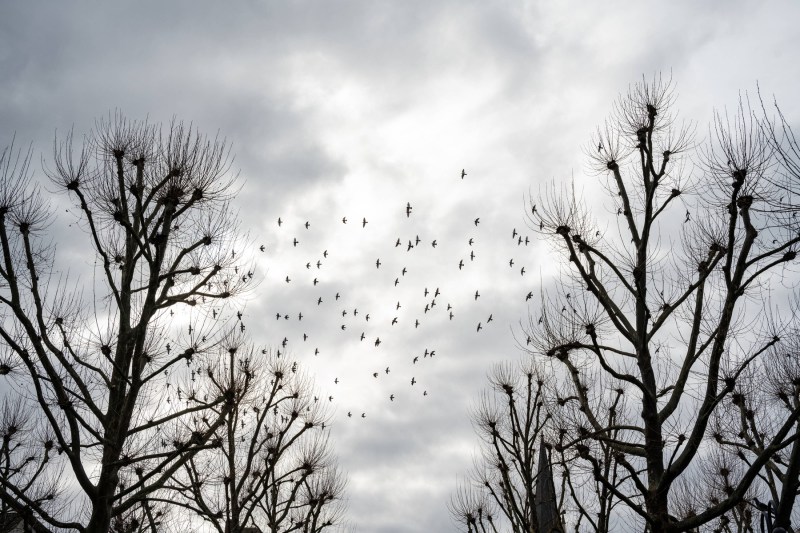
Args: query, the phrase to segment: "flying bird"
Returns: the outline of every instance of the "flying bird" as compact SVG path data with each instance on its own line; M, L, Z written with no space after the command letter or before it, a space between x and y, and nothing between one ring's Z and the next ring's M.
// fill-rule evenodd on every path
M381 264L380 259L377 259L376 262L376 268L379 268Z
M479 222L480 222L480 218L479 217L474 220L474 225L477 226L478 226Z
M437 241L438 240L434 239L431 244L434 249L437 245Z
M401 239L399 238L398 238L395 244L395 247L399 247L401 243Z
M374 344L377 348L381 343L380 338L379 337L377 338L376 339Z
M345 224L347 223L347 218L345 217L342 218L342 223Z
M305 228L308 229L310 228L310 223L311 222L307 221L305 223Z
M409 217L413 208L412 207L410 203L411 202L408 202L406 208L407 219Z
M461 178L463 181L464 177L468 174L465 171L465 169L462 169L461 174Z
M363 217L362 224L362 228L364 228L368 222L365 217L364 219Z
M416 382L415 377L412 377L411 382L412 387Z
M283 221L282 220L279 216L278 221L279 228L281 226Z
M533 294L531 290L526 296L525 300L528 301L532 298Z
M481 322L479 322L477 326L477 332L479 332L482 328Z
M262 244L259 248L261 252L264 252L265 250L265 245Z
M463 268L464 264L464 262L462 258L459 262L458 267L460 271Z
M477 289L474 296L475 301L476 300L480 297L479 291Z

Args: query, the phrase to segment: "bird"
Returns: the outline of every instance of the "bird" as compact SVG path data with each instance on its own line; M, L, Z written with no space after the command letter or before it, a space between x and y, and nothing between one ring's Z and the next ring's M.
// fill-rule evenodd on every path
M326 258L327 258L328 255L328 251L326 249L323 253L323 257Z
M517 234L517 231L515 227L512 232L512 239L516 238Z
M417 356L415 356L412 361L412 364L416 364L418 361L419 357Z
M346 316L347 312L346 310L342 310L342 315L343 317Z
M419 236L420 235L416 235L415 240L415 245L420 245L418 244L422 241L421 240Z
M401 306L400 302L398 301L396 305L396 310L400 310L399 309Z
M377 338L376 339L374 344L377 348L381 343L380 338L379 337Z
M314 287L315 286L319 283L319 280L316 278L314 278L313 283Z
M479 322L477 326L477 332L479 332L482 328L481 322Z
M343 325L342 323L341 328L343 331L346 329L346 325L344 324Z
M524 265L521 269L521 275L524 275L525 273L525 269Z
M342 223L345 224L347 223L347 218L345 217L342 218Z
M434 298L438 297L440 295L440 291L438 287L435 290L434 294Z
M453 312L451 310L449 314L449 319L452 320L454 316Z
M462 169L461 174L461 178L463 181L464 177L468 174L465 171L465 169Z
M475 301L476 300L480 297L479 291L477 289L474 296Z
M487 323L492 321L493 319L493 314L490 314L487 320Z
M459 270L463 269L464 263L463 259L461 259L458 265Z
M291 281L288 275L287 275L285 279L286 283L289 283Z
M691 211L687 210L684 222L685 223L690 221L690 212Z
M335 384L338 384L339 382L338 377L336 377L334 381Z
M514 262L513 258L509 260L509 267L513 267Z
M299 242L297 238L295 238L294 237L293 242L294 247L296 247Z
M437 241L438 240L434 239L431 244L434 249L437 245Z
M385 373L388 375L390 372L390 368L387 366L385 370Z
M362 228L364 228L368 222L366 218L363 218L362 223Z
M305 228L308 229L310 228L310 223L311 222L307 221L305 223Z
M413 209L410 203L411 202L408 202L406 208L407 219L408 217L409 219L412 209Z
M376 268L379 268L381 264L380 259L377 259L376 262Z
M398 321L398 317L394 317L391 323L391 325L393 325L397 324Z
M340 298L340 294L337 292L335 295L335 300L339 300Z
M396 279L394 283L394 284L396 287L399 283L399 278L396 278Z
M416 382L415 377L412 377L411 382L412 387Z
M470 256L470 260L473 261L476 256L473 249L472 251L471 249Z
M282 220L279 216L278 221L279 228L282 224Z
M262 244L259 248L261 252L264 252L265 250L265 245Z
M423 393L423 396L427 396L428 392L427 394L427 390L426 389Z
M427 297L429 293L429 291L427 287L425 287L424 290L424 296Z
M315 348L315 354L314 354L315 356L319 355L319 349L317 348Z
M365 338L365 332L362 332L361 337L360 335L360 339L362 342Z
M477 227L480 221L480 218L479 217L474 220L475 227L476 225Z
M419 327L420 323L418 319L415 319L415 329Z
M414 246L411 241L412 240L409 240L407 248L407 251L410 251Z
M368 314L365 315L365 320L368 321L369 321L370 317L370 315Z
M392 394L390 394L390 398L389 396L390 401L394 401L395 396Z
M378 372L374 372L373 375L374 378L377 378L379 374Z
M532 298L533 294L532 291L529 291L529 292L526 296L525 300L528 301Z
M365 413L363 412L362 411L361 418L365 418Z
M407 273L407 269L406 267L402 267L404 268L401 270L401 274L403 277Z
M321 266L321 262L319 259L316 264L316 267L319 269Z
M401 239L399 238L398 238L395 244L395 247L399 247L401 243Z
M318 300L317 305L320 305L321 304L323 300L322 301L322 297L319 297Z
M472 246L474 242L474 238L470 238L468 241L468 243L471 247Z

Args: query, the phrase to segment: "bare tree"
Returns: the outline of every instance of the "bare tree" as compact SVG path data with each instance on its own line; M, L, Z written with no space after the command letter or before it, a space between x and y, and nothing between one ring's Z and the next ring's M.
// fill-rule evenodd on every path
M59 270L53 245L42 240L53 219L44 196L31 180L30 155L8 147L0 158L0 347L0 372L11 387L4 409L4 465L0 470L0 498L3 508L18 513L34 531L75 530L83 532L136 531L146 521L152 531L159 529L147 498L212 442L234 404L236 391L199 383L188 404L173 400L172 380L206 366L200 362L219 353L218 306L247 287L251 278L238 269L236 227L227 203L235 191L225 142L200 136L192 127L175 121L164 130L144 123L130 122L117 113L99 122L80 150L73 151L72 134L55 143L54 162L48 174L53 184L72 199L77 209L70 210L88 237L83 258L94 263L93 282L84 287L94 295L88 303L82 300L82 289ZM203 429L192 428L191 419L202 415L209 420Z
M767 120L758 121L743 98L735 116L717 112L707 147L694 158L693 128L678 125L674 113L674 93L670 82L659 77L633 85L586 151L598 176L604 177L614 220L596 222L591 214L598 206L583 204L573 190L555 191L531 206L531 223L566 261L557 295L543 303L540 317L531 316L529 331L535 345L534 356L570 385L561 409L569 444L593 474L621 503L612 519L639 524L649 532L686 531L736 518L743 527L751 520L750 499L776 459L797 442L800 388L796 366L781 365L785 372L770 371L782 358L795 361L792 338L797 330L793 313L771 312L770 294L779 298L784 282L793 279L800 236L795 193L800 175L787 164L776 166L776 151L793 161ZM772 410L762 429L746 427L756 412L754 390L770 383L783 408ZM622 484L608 475L597 445L609 448L625 476ZM733 431L742 445L732 456L720 447ZM774 475L777 485L794 485L795 477Z
M219 446L204 451L191 458L167 485L165 494L177 505L189 510L221 533L240 533L253 526L264 532L277 533L299 532L318 533L338 524L343 508L344 479L337 469L327 441L326 414L308 379L299 373L297 363L289 363L284 356L261 358L250 352L240 357L237 368L230 364L207 372L222 384L221 390L230 387L225 383L252 379L252 386L243 388L224 424L216 428L214 434ZM203 428L210 427L208 419L197 420ZM234 343L227 346L233 354L240 348Z
M501 363L495 367L490 377L491 389L483 395L472 416L473 424L481 442L481 457L477 460L470 480L461 486L451 500L449 507L454 519L469 532L500 531L507 525L514 532L563 531L560 515L566 509L565 498L569 493L566 486L567 479L562 475L558 493L554 488L550 459L542 446L547 434L554 440L553 425L546 402L545 378L534 365L518 366ZM556 464L561 475L566 472L563 461ZM567 461L562 449L561 460Z

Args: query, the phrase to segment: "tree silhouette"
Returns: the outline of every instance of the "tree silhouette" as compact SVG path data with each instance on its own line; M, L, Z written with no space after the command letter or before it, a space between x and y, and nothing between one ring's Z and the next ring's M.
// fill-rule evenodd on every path
M550 461L542 444L548 431L552 435L553 426L546 401L545 377L534 365L520 366L501 364L496 366L490 376L491 389L484 393L472 416L473 424L481 442L481 457L477 460L470 480L463 484L452 498L449 507L454 519L469 532L500 531L506 525L514 532L564 531L559 514L567 508L563 498L569 494L563 477L557 493L553 484ZM560 475L566 472L563 461L558 464Z
M793 313L772 310L770 295L782 297L784 283L791 287L800 237L797 217L798 155L789 127L775 128L770 120L756 118L744 97L734 117L717 112L707 147L696 151L691 127L678 125L673 110L675 99L671 82L658 77L632 86L616 105L614 115L598 132L587 152L608 193L613 221L596 221L592 215L599 207L582 203L572 189L547 193L531 210L531 224L565 261L558 289L543 301L540 317L531 316L529 333L536 347L530 351L565 387L556 402L567 448L572 448L598 481L620 501L614 516L654 533L692 530L711 523L718 531L748 522L752 500L771 480L776 488L791 482L791 490L776 490L789 516L796 492L793 462L784 456L797 440L800 411L800 383L793 340L798 327ZM610 477L599 447L608 447L624 475L621 480ZM757 404L770 411L768 417L759 418Z
M261 363L256 355L249 353L238 357L238 367L228 364L212 372L228 380L252 380L252 386L243 388L224 424L215 429L215 438L221 445L203 451L192 457L167 485L165 494L173 501L209 523L220 533L240 533L253 526L264 532L289 532L318 533L337 525L343 510L342 500L344 481L332 458L327 439L326 414L308 379L298 373L297 363L290 363L283 357L271 356ZM235 343L228 346L232 353L238 349Z
M62 529L86 532L154 530L160 512L146 501L201 450L211 447L241 391L200 380L182 389L175 384L191 373L192 378L220 355L219 338L226 330L215 309L251 284L238 268L236 225L227 203L235 191L225 142L200 136L193 127L174 121L165 130L116 115L100 121L79 150L74 151L72 133L54 143L54 161L47 173L53 185L70 197L77 209L72 210L88 238L83 256L94 263L93 282L85 287L94 296L88 303L82 298L84 289L57 269L55 247L41 239L53 219L44 195L31 179L30 154L8 147L0 158L0 287L2 358L0 369L11 389L3 406L0 494L3 509L21 516L30 530L43 531ZM191 420L206 416L208 424L195 428Z

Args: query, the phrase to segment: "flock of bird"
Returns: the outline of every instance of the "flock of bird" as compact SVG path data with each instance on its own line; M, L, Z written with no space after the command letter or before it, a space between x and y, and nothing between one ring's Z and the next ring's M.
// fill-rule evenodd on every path
M453 239L452 232L421 237L410 223L426 214L408 200L393 208L399 233L372 251L357 234L350 242L356 242L355 248L337 247L331 242L324 249L305 249L315 229L329 230L331 224L342 224L341 229L354 232L371 232L373 227L367 216L343 217L330 221L278 216L273 227L274 242L259 245L258 249L269 264L267 277L273 281L265 292L262 307L270 308L272 320L262 326L277 356L312 358L328 371L314 374L332 373L333 379L327 384L329 391L314 397L315 401L339 402L337 391L347 383L358 383L356 389L365 387L365 379L383 385L378 393L394 406L412 394L427 397L435 392L425 384L437 358L454 356L433 345L451 335L480 334L497 323L497 312L491 309L482 289L488 294L495 280L465 276L465 272L482 260L494 262L526 284L526 267L522 262L530 257L531 238L510 227L505 237L508 245L520 250L518 257L495 257L491 246L481 249L484 239L493 244L501 239L491 228L481 231L484 225L480 217L473 216L457 222L470 229L460 238ZM331 264L339 255L359 263L359 272L332 272ZM342 409L348 418L368 418L368 409L361 405L349 405ZM360 360L348 364L342 363L343 354L362 353ZM424 265L412 280L411 272L415 257ZM441 285L419 282L436 277L429 270L438 270ZM528 286L520 295L520 301L529 301L534 293ZM257 317L238 314L240 322ZM351 400L359 395L351 389L346 396ZM421 220L423 231L431 231L430 225ZM454 257L441 254L459 250ZM460 315L474 319L468 324ZM461 180L468 175L462 168ZM355 380L352 372L361 373Z

